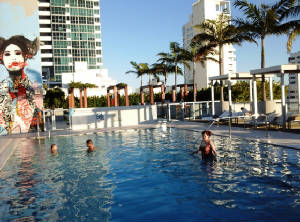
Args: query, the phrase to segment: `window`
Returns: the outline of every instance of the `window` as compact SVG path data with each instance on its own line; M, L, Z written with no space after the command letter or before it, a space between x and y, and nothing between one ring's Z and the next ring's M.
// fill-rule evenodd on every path
M93 42L89 41L88 43L88 47L91 48L95 48L95 42Z
M40 24L40 28L51 28L51 24Z
M58 24L52 24L52 31L66 32L66 25Z
M94 19L90 17L87 17L87 24L94 24Z
M65 6L65 0L52 0L50 1L51 5L61 6Z
M216 11L219 11L219 5L217 3L216 7Z
M88 54L87 50L81 50L81 55L84 56L88 56ZM86 61L86 60L85 59L85 61Z
M50 53L51 54L52 53L52 49L41 49L41 53L45 54L46 53Z
M87 22L87 18L85 17L79 17L79 24L86 24Z
M70 0L70 6L74 6L72 7L76 6L74 7L78 6L77 1L78 0Z
M72 41L72 47L75 48L79 48L79 41Z
M83 0L78 0L78 6L81 7L85 7L85 1Z
M95 50L88 50L89 52L89 56L95 56Z
M61 7L52 7L51 9L51 13L54 14L60 14L64 15L65 13L65 8Z
M42 58L41 61L44 62L52 62L53 61L52 58Z
M66 21L66 17L64 16L52 16L52 22L55 23L65 23Z
M89 36L85 33L80 33L80 40L87 40L88 39L87 36Z
M85 26L87 27L87 31L90 32L94 32L94 26Z
M45 19L50 20L51 18L51 16L44 16L40 15L39 18L40 19Z
M93 8L93 2L89 1L86 1L86 8Z

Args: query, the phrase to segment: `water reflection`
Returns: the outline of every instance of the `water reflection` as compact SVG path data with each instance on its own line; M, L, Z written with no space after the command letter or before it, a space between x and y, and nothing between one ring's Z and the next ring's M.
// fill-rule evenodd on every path
M10 209L10 213L4 213L0 221L18 218L30 217L37 221L140 221L146 218L150 220L164 219L173 220L178 219L196 221L206 215L208 222L221 218L228 220L237 220L236 215L240 215L242 221L252 221L259 218L268 219L283 219L287 211L294 219L298 214L300 206L299 195L299 152L253 142L237 140L214 136L213 138L218 154L218 162L208 164L202 161L200 156L190 154L194 149L199 132L169 129L165 130L160 129L117 132L77 137L53 138L49 140L41 141L40 145L33 144L31 149L12 158L0 174L0 213L5 212L6 207ZM94 141L97 151L90 154L86 153L85 141L89 138ZM59 155L55 156L50 154L49 149L51 143L57 143L59 147ZM21 167L13 169L18 161Z
M17 196L13 196L7 203L9 204L9 211L11 215L21 215L24 210L29 208L36 200L36 194L34 189L32 189L39 181L37 180L35 167L34 169L33 164L33 159L34 151L31 144L29 144L25 146L24 145L23 150L20 154L21 161L20 166L17 172L16 177L15 187L18 193ZM36 212L31 213L36 215ZM29 216L28 214L23 216Z

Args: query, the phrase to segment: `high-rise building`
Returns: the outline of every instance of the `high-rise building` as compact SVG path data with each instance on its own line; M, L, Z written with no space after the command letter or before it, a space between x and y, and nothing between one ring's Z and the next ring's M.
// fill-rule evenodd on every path
M289 74L289 79L288 92L287 99L289 112L295 113L299 113L300 111L300 95L299 91L300 87L300 74L298 73L292 73L294 74ZM295 53L291 53L288 59L289 63L294 64L300 64L300 51L299 51Z
M101 75L101 70L103 65L102 60L101 32L100 27L100 5L99 0L39 0L39 13L40 31L41 51L42 73L44 82L51 86L57 85L62 86L62 75L75 73L75 63L81 62L87 66L86 68L89 72L93 70L95 75Z
M190 15L189 22L183 26L183 47L188 50L190 46L191 39L200 32L193 27L203 22L207 19L217 19L220 14L222 13L230 18L231 18L231 12L230 1L226 0L198 0L192 4L192 14ZM207 88L209 83L209 77L219 75L219 64L213 61L206 61L204 66L197 62L196 69L196 79L197 88ZM224 74L235 73L236 71L236 63L235 48L230 44L223 46L223 58L224 56L223 66ZM193 76L192 63L190 70L185 66L184 73L184 77L185 83L189 84L193 83ZM214 57L218 60L218 55Z

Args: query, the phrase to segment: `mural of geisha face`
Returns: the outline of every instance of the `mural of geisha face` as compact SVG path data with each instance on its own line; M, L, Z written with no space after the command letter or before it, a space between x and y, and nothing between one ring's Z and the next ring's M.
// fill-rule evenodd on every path
M2 38L0 40L0 61L6 69L8 73L8 77L1 82L0 83L0 135L4 135L12 133L28 132L33 121L37 116L38 112L41 107L37 107L34 96L35 96L34 89L31 82L25 72L26 61L34 56L37 52L39 47L39 43L38 39L31 41L24 37L17 35L6 40Z
M7 46L2 56L2 60L7 70L12 71L16 71L24 68L25 64L25 59L20 48L17 45L11 44Z

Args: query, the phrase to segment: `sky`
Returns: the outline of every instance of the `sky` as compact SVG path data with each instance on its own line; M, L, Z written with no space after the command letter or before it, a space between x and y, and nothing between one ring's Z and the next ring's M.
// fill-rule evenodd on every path
M134 61L138 63L146 63L150 64L155 63L158 58L157 55L160 52L169 52L169 43L174 41L182 44L182 26L187 23L192 12L192 3L197 0L100 0L101 14L101 25L104 68L109 69L109 76L118 82L123 82L134 88L140 87L140 79L134 74L124 74L128 71L133 69L129 61ZM236 46L237 72L246 72L250 70L260 68L260 46L252 43L243 43L243 46ZM286 48L287 37L283 36L272 36L266 38L265 48L266 60L266 66L270 66L288 63L288 54ZM300 42L299 38L293 44L292 52L300 51ZM232 17L238 17L243 16L243 14L232 6ZM250 0L250 2L263 3L273 2L273 0ZM174 75L170 75L167 84L169 85L174 84ZM179 77L178 82L183 83L183 77ZM144 77L144 84L148 78Z

